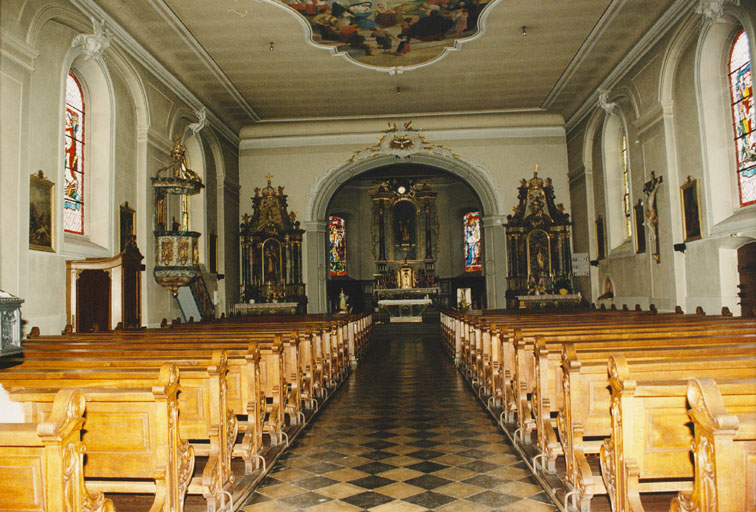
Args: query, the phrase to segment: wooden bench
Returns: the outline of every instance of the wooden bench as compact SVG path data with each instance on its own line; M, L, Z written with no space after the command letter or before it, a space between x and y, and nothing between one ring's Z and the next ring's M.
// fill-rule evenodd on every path
M694 455L694 484L692 493L680 493L670 504L670 512L684 512L694 510L701 512L712 512L756 510L756 407L743 411L728 406L716 382L709 378L697 378L688 382L687 397L689 408L687 412L693 422L694 440L692 447ZM756 387L753 382L747 382L751 388L744 391L756 396Z
M634 363L626 360L622 355L610 356L608 369L612 388L612 434L602 445L600 458L602 475L613 510L644 511L642 495L649 492L692 491L694 470L690 453L693 437L689 424L687 401L688 381L691 376L706 376L716 378L725 407L735 412L753 412L756 408L756 396L753 392L755 383L756 358L705 358L685 360L663 360ZM637 370L637 366L644 366L645 380Z
M184 439L195 441L194 453L208 457L201 477L192 482L187 492L191 494L202 494L207 502L209 512L214 512L225 500L223 493L233 488L235 478L231 470L231 454L237 431L236 417L227 406L227 357L224 351L215 351L212 359L203 366L196 361L191 364L181 365L181 385L178 399L179 415L179 428ZM48 365L34 360L29 360L18 366L0 371L0 382L7 388L12 390L71 387L88 388L152 388L164 363L164 358L135 360L121 368L116 368L108 359L87 359L79 358L75 360L57 360Z
M66 389L56 393L47 421L0 425L0 509L11 511L68 512L114 512L113 502L101 494L88 491L84 483L84 446L80 438L84 422L85 400L80 390Z

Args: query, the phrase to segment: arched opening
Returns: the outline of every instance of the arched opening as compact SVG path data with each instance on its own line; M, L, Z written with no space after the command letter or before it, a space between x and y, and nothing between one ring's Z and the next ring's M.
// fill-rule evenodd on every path
M322 249L327 265L326 280L328 312L340 310L343 294L351 311L376 311L378 299L391 297L411 299L415 296L432 298L433 304L428 310L427 317L439 307L456 306L457 289L468 289L473 308L487 307L486 286L482 263L486 257L480 219L487 213L479 196L467 181L437 166L411 163L387 163L362 172L345 181L330 197L326 211L326 242ZM477 211L478 254L474 265L468 265L466 259L466 215ZM333 263L335 249L342 249L343 268ZM331 240L344 236L336 247Z

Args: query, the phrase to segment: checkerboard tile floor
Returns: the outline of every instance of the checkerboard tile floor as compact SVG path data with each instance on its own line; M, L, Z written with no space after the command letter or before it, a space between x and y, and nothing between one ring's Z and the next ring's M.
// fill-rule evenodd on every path
M555 507L518 457L505 436L478 403L442 349L436 332L425 326L394 326L375 326L373 348L359 367L320 415L283 456L242 507L245 512L328 511L433 511L444 512L482 511L556 511Z

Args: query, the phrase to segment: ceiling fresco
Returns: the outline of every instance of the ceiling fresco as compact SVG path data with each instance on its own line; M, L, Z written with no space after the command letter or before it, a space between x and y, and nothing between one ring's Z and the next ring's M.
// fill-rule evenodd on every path
M310 29L309 36L312 43L329 48L335 53L344 55L359 65L385 70L390 72L418 67L429 64L443 57L447 51L458 49L457 41L471 39L481 34L483 30L484 16L498 0L392 0L351 2L347 0L269 0L281 3L297 13L305 20Z

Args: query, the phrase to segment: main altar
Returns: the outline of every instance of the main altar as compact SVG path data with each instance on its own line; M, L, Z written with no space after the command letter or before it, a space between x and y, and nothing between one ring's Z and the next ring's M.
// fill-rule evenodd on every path
M506 224L508 272L507 307L515 308L575 306L580 300L579 295L573 294L570 240L570 219L562 204L555 202L555 195L550 177L542 180L538 175L538 166L530 180L522 179L518 191L518 203L512 215L508 215Z
M379 184L370 191L373 204L372 240L377 273L374 282L375 298L381 311L388 314L390 322L422 322L423 312L432 305L439 292L435 271L438 231L438 222L436 206L436 194L428 184L409 179L394 178Z
M241 275L240 303L234 307L234 313L253 315L261 314L306 313L306 303L305 286L302 280L302 241L304 230L302 230L294 212L288 212L287 197L282 186L274 188L271 183L272 175L267 175L267 186L261 189L255 187L252 199L252 215L244 214L240 228Z

